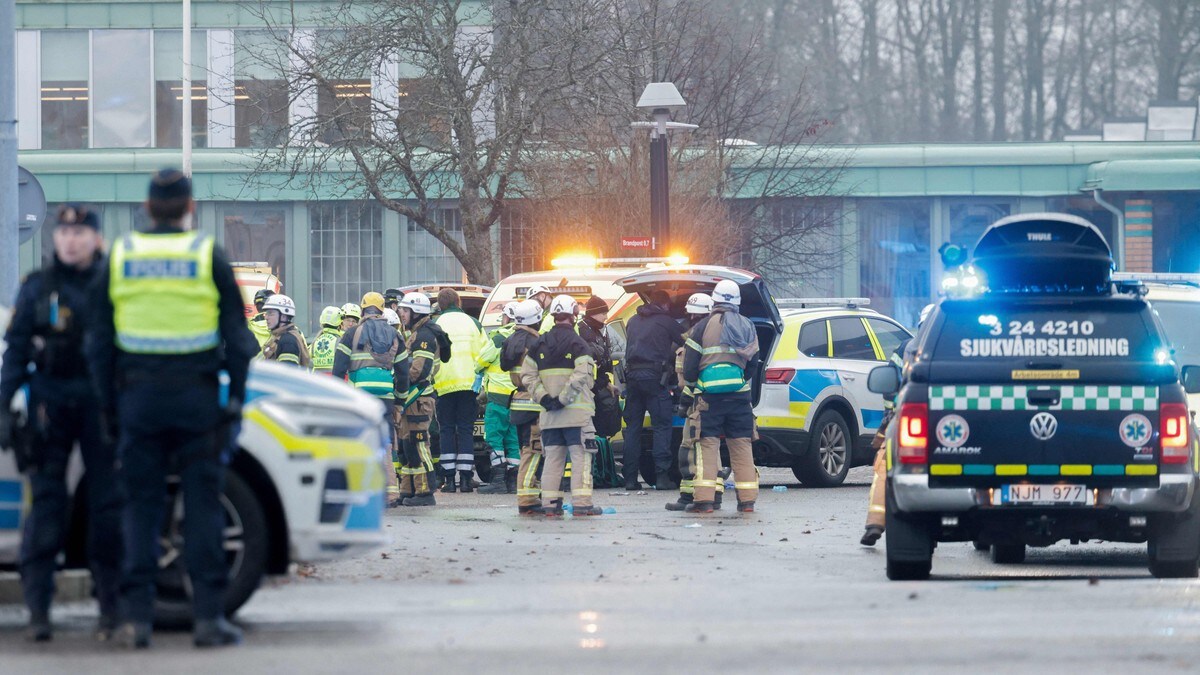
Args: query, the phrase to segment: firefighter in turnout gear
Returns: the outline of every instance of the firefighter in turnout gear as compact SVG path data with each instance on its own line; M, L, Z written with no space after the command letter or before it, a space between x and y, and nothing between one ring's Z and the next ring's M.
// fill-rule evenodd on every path
M326 306L322 311L320 317L321 330L310 345L310 353L314 372L328 375L331 374L338 344L343 334L339 327L342 320L342 311L336 306Z
M345 333L338 344L331 375L340 379L348 378L349 382L358 389L379 399L386 406L383 418L389 425L394 424L395 412L401 404L403 395L408 389L409 355L400 337L384 318L382 297L377 293L368 293L363 299L363 321ZM397 450L393 442L392 460L396 473L400 472L400 462Z
M184 553L194 619L193 643L200 648L239 644L242 632L225 619L225 593L229 582L222 489L234 434L240 422L249 368L257 346L246 324L242 298L230 264L211 237L189 229L195 212L190 180L180 171L166 168L152 177L146 209L154 224L145 232L133 232L114 244L109 263L90 288L90 335L85 350L103 413L119 430L118 461L128 500L123 514L125 558L121 603L124 623L116 638L127 647L147 648L150 644L163 524L168 514L167 485L173 484L182 490ZM221 371L228 375L228 389L221 386Z
M50 613L58 555L67 543L70 503L67 486L68 466L77 445L86 473L87 555L100 614L96 635L99 640L109 639L118 622L118 600L121 571L121 496L116 482L117 470L114 443L102 429L101 410L88 378L83 348L88 287L104 266L99 214L94 210L80 205L65 205L59 208L53 230L54 253L42 269L31 273L22 283L4 339L7 345L0 373L0 449L14 449L18 469L27 476L31 501L22 536L19 569L24 599L30 614L29 638L39 642L53 639ZM8 405L18 390L28 385L26 422L20 430Z
M539 416L543 409L531 396L523 384L520 371L527 355L539 338L538 326L542 321L542 307L537 301L530 299L518 303L513 311L515 328L512 334L504 341L501 351L500 368L509 373L514 387L510 408L510 420L516 429L520 456L516 482L518 513L522 515L537 515L541 513L540 485L537 476L542 457L542 447L540 430L538 426Z
M666 503L666 509L672 511L682 511L694 500L694 483L696 476L703 476L702 454L698 452L698 442L700 438L700 395L696 388L688 384L683 376L684 358L684 349L680 348L677 353L676 368L681 393L677 414L685 419L678 456L681 474L680 495L678 501ZM714 304L710 295L695 292L687 301L685 308L688 318L688 330L711 315ZM719 471L715 488L714 510L720 509L724 490L722 475Z
M294 320L296 313L295 305L291 298L282 294L274 294L263 304L263 311L271 335L261 348L260 359L292 365L307 369L312 369L312 361L303 335L295 325Z
M477 368L484 376L487 395L487 405L485 415L484 438L491 454L492 478L489 484L481 487L480 492L488 494L515 493L520 456L516 427L512 424L510 405L515 389L510 374L501 367L501 353L504 343L516 329L514 312L518 303L510 302L504 306L502 326L491 333L477 361Z
M886 520L886 476L887 472L886 437L888 426L894 417L894 396L884 396L885 415L872 442L872 446L876 451L873 467L873 476L869 494L868 512L864 532L860 540L860 545L873 546L881 538L885 530ZM907 364L911 363L916 348L916 338L910 338L900 344L889 358L891 362L901 368L902 378L907 375ZM918 333L935 306L931 304L923 308L920 313L917 327Z
M438 372L442 359L449 350L449 340L436 324L430 321L431 307L428 297L420 293L407 293L400 302L400 319L408 334L408 350L411 355L408 376L409 384L399 408L399 436L403 450L401 469L401 504L405 506L427 506L435 504L432 481L435 469L429 443L429 428L435 411L435 392L431 383Z
M347 303L341 306L342 318L340 327L343 333L353 328L358 325L362 318L362 309L360 305L352 303Z
M543 471L542 507L544 515L553 517L563 515L563 493L560 486L568 454L573 468L570 487L574 516L599 516L603 511L592 504L592 456L584 442L584 429L590 422L595 410L592 387L594 383L595 362L590 346L575 332L575 319L579 304L570 296L561 294L551 302L550 312L554 319L554 328L540 337L526 356L521 369L521 378L524 389L545 409L539 417L545 460Z
M729 280L720 280L711 294L714 305L711 315L697 324L689 331L685 346L683 374L685 382L694 387L700 395L700 457L697 464L702 473L694 479L693 501L684 510L696 513L711 513L714 509L715 491L720 465L720 443L723 436L728 447L740 512L754 512L759 484L752 452L752 440L755 422L747 373L756 371L760 346L753 324L739 313L741 294L737 284Z

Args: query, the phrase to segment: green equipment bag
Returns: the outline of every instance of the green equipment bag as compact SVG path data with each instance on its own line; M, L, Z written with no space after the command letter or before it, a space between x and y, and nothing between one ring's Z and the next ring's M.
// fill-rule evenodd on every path
M740 367L731 363L715 363L706 367L701 371L697 385L702 392L708 394L725 394L743 391L747 386L744 370Z
M604 438L597 437L595 440L599 449L593 456L593 488L614 488L623 487L624 483L623 477L617 468L617 466L610 442Z

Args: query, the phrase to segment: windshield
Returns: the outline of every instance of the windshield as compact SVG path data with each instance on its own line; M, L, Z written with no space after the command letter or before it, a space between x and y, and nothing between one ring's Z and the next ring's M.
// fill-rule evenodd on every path
M944 320L934 350L934 360L986 363L1004 359L1015 359L1067 363L1128 361L1154 362L1161 346L1142 302L1076 302L1071 303L1051 302L975 303L943 303Z
M1200 303L1168 301L1153 301L1152 305L1163 324L1167 337L1174 349L1177 363L1200 363L1200 338L1196 331L1197 321L1200 317Z

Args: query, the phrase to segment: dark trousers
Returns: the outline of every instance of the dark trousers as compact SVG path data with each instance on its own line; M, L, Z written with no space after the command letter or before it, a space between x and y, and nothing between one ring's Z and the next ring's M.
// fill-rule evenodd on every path
M437 396L437 416L440 429L440 465L443 472L451 475L455 470L470 472L474 471L474 441L473 434L474 424L478 416L477 394L470 390L445 394Z
M221 424L216 383L203 382L189 386L178 383L141 383L123 390L119 397L120 441L118 451L128 501L124 511L125 545L125 577L121 588L124 619L139 622L152 622L160 538L168 508L167 476L178 474L183 503L183 556L193 589L193 613L197 620L212 620L224 614L224 593L229 579L223 539L225 516L221 498L229 440L227 429Z
M94 591L102 615L116 617L121 569L121 497L115 478L116 467L114 447L104 441L100 426L98 406L94 400L48 401L34 404L34 418L39 420L39 464L28 474L32 495L31 510L25 523L20 556L20 573L26 603L33 617L47 616L56 588L54 581L58 555L64 546L69 520L67 482L67 469L75 442L79 443L85 470L85 483L79 488L86 492L88 514L87 553L94 584Z
M644 371L634 371L627 377L626 399L624 413L625 424L623 458L623 475L627 482L637 479L642 453L642 433L645 414L649 411L652 433L652 454L657 473L669 471L672 459L670 450L672 414L672 403L668 388L660 384L660 374Z

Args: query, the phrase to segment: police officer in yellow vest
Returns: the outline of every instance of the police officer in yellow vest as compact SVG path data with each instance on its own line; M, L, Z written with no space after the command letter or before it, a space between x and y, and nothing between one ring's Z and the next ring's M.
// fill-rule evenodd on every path
M429 446L429 429L435 409L435 391L433 385L444 357L448 356L450 345L444 332L430 320L431 308L428 296L415 292L404 295L400 304L401 323L406 328L408 337L407 347L411 355L408 372L408 386L401 409L399 434L403 450L401 485L402 506L426 506L436 504L431 488L434 465Z
M684 379L700 392L700 438L701 454L698 467L703 473L694 480L693 502L684 509L690 513L711 513L714 509L714 494L720 466L719 448L723 436L728 447L737 495L739 512L753 512L758 491L758 477L752 454L752 440L755 422L747 373L754 372L758 360L759 346L754 325L739 313L741 294L737 284L729 280L720 280L712 292L713 313L690 330L684 348Z
M337 306L326 306L321 312L319 320L322 327L309 348L314 372L327 375L331 375L338 344L343 334L339 327L342 321L342 312Z
M486 343L487 339L478 320L462 311L458 294L452 288L441 289L437 297L440 314L432 321L450 337L452 349L449 361L443 364L433 381L437 396L436 410L440 433L440 465L445 481L441 490L444 494L455 492L455 471L459 472L459 489L463 492L471 492L474 473L474 424L478 416L476 362Z
M263 310L270 331L270 337L262 346L260 357L265 360L311 369L312 361L303 335L293 323L297 308L290 297L282 294L275 294L264 303Z
M408 352L397 333L386 321L383 315L383 298L378 292L368 292L362 297L363 317L362 322L346 331L338 345L331 374L338 379L347 379L356 388L379 399L385 406L383 419L390 425L395 424L396 412L404 394L408 388ZM397 475L401 471L398 450L393 443L392 459Z
M231 266L211 237L189 229L194 211L190 180L178 170L166 169L152 177L146 209L154 224L147 232L129 234L114 244L108 268L102 271L91 291L92 319L87 354L106 420L119 433L118 456L128 500L124 513L125 563L121 607L124 622L117 636L127 647L149 647L163 522L167 514L167 476L179 475L185 513L183 555L190 578L195 622L193 641L200 648L240 643L242 633L225 619L224 594L228 580L224 539L225 513L220 500L232 437L240 419L250 361L258 347L245 322L242 300ZM222 369L229 375L228 391L219 384Z

